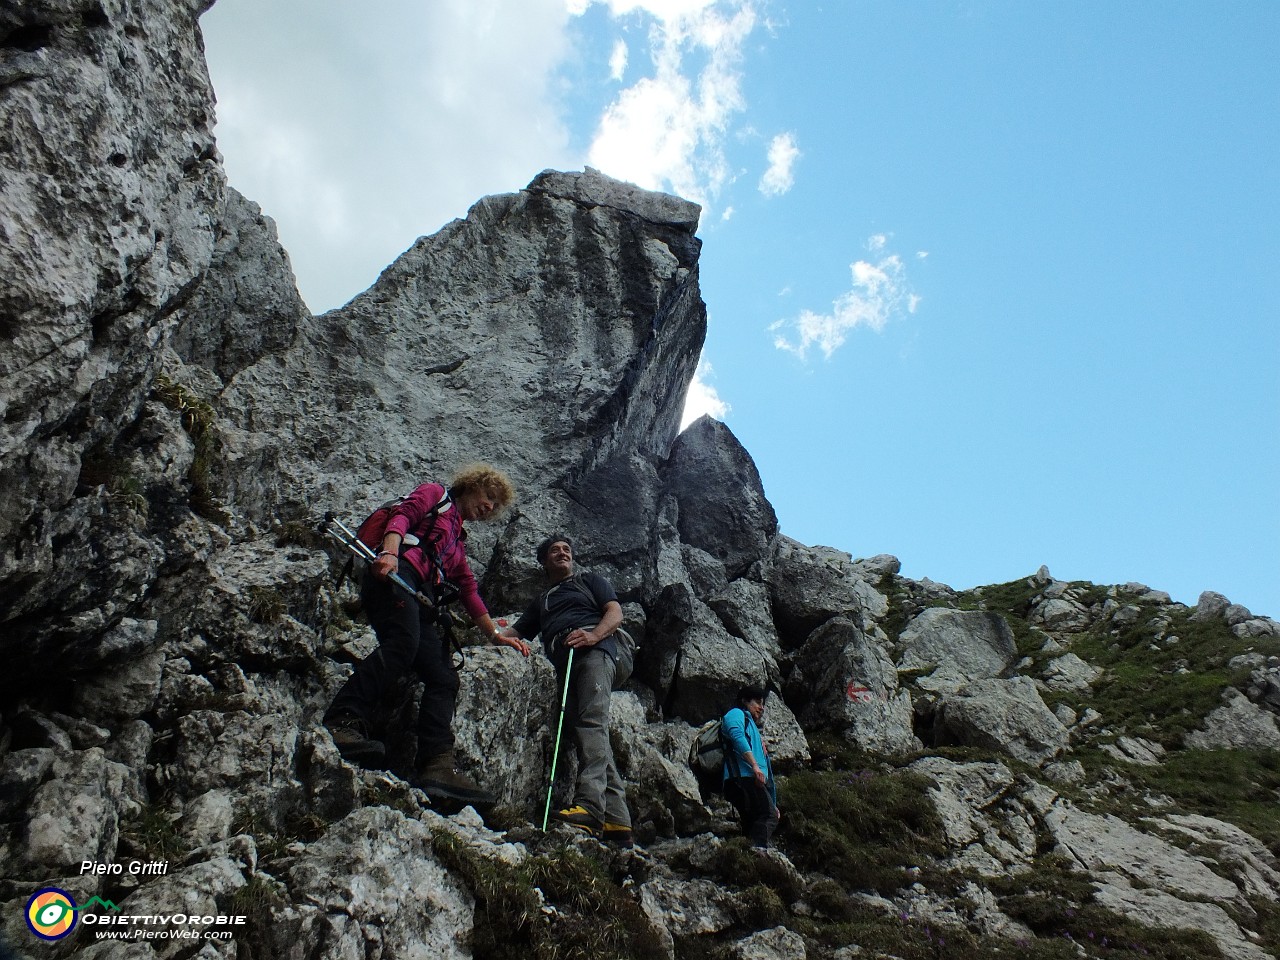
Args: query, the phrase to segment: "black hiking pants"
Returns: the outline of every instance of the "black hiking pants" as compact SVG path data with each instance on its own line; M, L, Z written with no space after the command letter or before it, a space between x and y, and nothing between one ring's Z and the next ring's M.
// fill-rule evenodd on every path
M744 832L753 845L760 848L767 848L779 820L778 814L767 787L761 785L752 777L731 777L725 780L724 794L740 815Z
M379 706L400 678L416 676L424 685L417 721L417 766L454 747L452 726L460 680L446 644L436 630L432 611L389 582L366 572L361 591L363 607L379 641L378 648L356 666L354 673L339 691L327 713L331 717L347 711L370 723ZM398 570L400 577L416 589L421 585L417 571L402 559Z

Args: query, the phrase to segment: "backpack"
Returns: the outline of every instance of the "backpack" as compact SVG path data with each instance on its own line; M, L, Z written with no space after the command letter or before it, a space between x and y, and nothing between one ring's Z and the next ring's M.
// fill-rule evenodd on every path
M380 552L386 529L394 508L405 500L404 496L384 502L361 522L354 536L374 555ZM433 524L438 515L453 502L446 487L445 496L427 513ZM353 573L355 556L350 556L337 579L336 588L340 590L347 579ZM401 549L418 544L418 538L409 534L402 543ZM438 567L438 562L429 545L423 545L433 565ZM373 557L363 558L367 564L372 562Z
M698 729L691 743L688 758L688 764L695 776L704 795L723 792L724 768L727 754L730 748L724 732L723 718L717 718L708 722Z
M403 496L385 502L373 511L358 527L356 533L357 538L376 553L380 550L393 509L405 500ZM444 508L453 502L447 490L444 496L426 515L433 521ZM406 539L405 545L414 545Z

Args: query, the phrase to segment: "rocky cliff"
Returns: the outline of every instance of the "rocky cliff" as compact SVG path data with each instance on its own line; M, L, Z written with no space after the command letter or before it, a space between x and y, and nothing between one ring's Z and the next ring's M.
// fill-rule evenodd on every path
M680 408L704 338L696 205L585 173L547 172L416 243L347 306L315 318L303 307L269 217L226 185L210 130L214 110L196 20L206 4L176 0L47 0L0 8L0 407L0 653L0 952L35 957L989 957L1273 957L1280 938L1280 625L1210 593L1189 609L1144 586L1058 582L1044 569L1021 581L964 592L902 577L894 557L860 558L783 536L750 456L724 424L704 419L677 436ZM389 705L390 770L370 773L342 763L318 720L333 692L373 640L315 527L328 509L355 520L374 504L477 458L497 463L517 481L518 505L496 524L475 525L469 548L494 613L519 611L538 587L532 545L553 528L574 534L581 562L614 580L641 648L633 681L614 696L615 744L642 845L630 852L535 826L546 791L557 691L545 661L481 646L468 647L457 729L463 763L504 801L485 824L472 810L446 816L401 777L412 747L405 703ZM744 682L768 682L767 722L786 816L775 853L751 854L721 800L702 797L683 759L694 731ZM26 921L33 897L55 888L77 903L77 926L61 939L40 939ZM100 936L124 916L153 917L128 944ZM193 926L173 917L244 918Z

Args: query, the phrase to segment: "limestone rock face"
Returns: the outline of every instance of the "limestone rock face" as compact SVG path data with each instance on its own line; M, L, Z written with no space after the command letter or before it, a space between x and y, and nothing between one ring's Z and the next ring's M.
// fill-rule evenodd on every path
M185 363L202 367L226 383L244 368L289 346L298 330L311 317L295 285L288 256L276 239L275 227L258 206L228 186L216 223L216 237L210 269L182 311L182 321L171 337L172 348Z
M364 950L391 956L426 956L462 959L471 956L463 941L472 924L473 898L452 879L433 854L431 831L424 824L385 807L361 809L336 825L290 868L289 877L295 904L277 914L284 930L263 931L282 945L291 941L333 944L322 956L343 956L360 944Z
M1187 740L1189 745L1203 749L1247 749L1280 750L1280 725L1275 714L1250 701L1244 693L1229 687L1224 693L1225 704L1206 717L1205 729L1189 734Z
M885 650L850 620L836 617L813 632L794 658L794 667L788 679L786 691L793 703L802 704L799 720L808 728L835 729L862 748L891 754L911 751L921 746L912 731L912 708L909 694L899 689L894 665Z
M854 617L865 624L884 615L888 609L887 599L868 583L863 572L853 564L848 554L825 547L810 548L780 534L775 540L767 574L775 616L785 647L797 647L812 630L833 617L840 616Z
M224 178L212 134L213 100L196 19L207 4L187 0L53 0L7 7L0 17L0 178L5 182L0 216L0 483L5 492L0 509L0 596L0 650L10 660L10 644L40 643L40 653L54 658L63 651L14 628L11 618L37 616L46 608L91 610L113 594L121 598L150 578L150 570L110 573L125 557L55 549L55 542L119 539L121 533L95 500L105 450L139 411L158 366L158 348L174 322L172 317L210 262ZM100 576L77 597L52 600L49 581L86 580L84 563ZM145 544L134 543L125 556L152 553Z
M940 709L941 724L961 743L992 748L1027 763L1040 764L1056 757L1068 744L1068 731L1045 705L1032 681L1024 676L1006 680L996 679L976 680L943 697Z
M434 236L421 239L384 271L374 286L340 309L301 325L290 351L243 369L218 400L229 422L228 445L241 453L225 476L241 507L257 519L276 511L311 511L315 504L370 505L480 458L510 472L525 498L555 485L572 491L581 502L610 499L629 455L656 463L673 441L680 407L705 335L705 311L697 287L696 204L642 192L588 171L581 174L544 174L519 193L486 198Z
M212 135L212 95L196 19L206 5L188 0L50 0L46 3L9 5L0 16L0 176L5 182L0 221L0 477L0 597L0 650L11 667L6 682L23 682L27 657L79 659L78 638L112 625L154 576L158 552L102 494L128 495L125 476L110 468L114 439L136 416L147 396L174 313L209 265L225 178ZM52 613L80 612L87 619L51 636L30 625ZM77 585L59 592L51 584Z

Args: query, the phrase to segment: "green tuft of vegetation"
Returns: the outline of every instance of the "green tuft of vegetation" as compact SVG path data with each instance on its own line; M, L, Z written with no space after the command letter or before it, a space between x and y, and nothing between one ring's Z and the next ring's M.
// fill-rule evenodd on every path
M248 614L251 620L264 626L268 626L278 623L286 613L286 604L283 595L275 588L259 585L252 585L248 588L249 602Z
M762 887L769 889L785 904L793 903L805 895L804 884L796 873L785 866L782 862L760 854L745 837L738 836L726 839L713 854L707 866L711 874L724 885L739 889Z
M78 483L83 487L105 487L111 502L118 504L144 521L148 519L150 506L146 496L146 489L142 480L126 472L127 463L100 444L83 455Z
M168 408L179 414L181 424L194 443L194 457L188 473L188 480L192 487L190 500L193 511L207 519L225 526L229 523L229 516L218 504L215 492L215 466L223 457L222 442L215 429L216 413L211 404L164 373L159 373L154 383L152 395Z
M188 851L188 845L176 828L174 815L159 804L149 804L143 808L138 816L120 826L121 841L126 845L143 853L147 860L179 861Z
M315 526L305 520L295 519L282 522L275 532L275 541L278 546L298 546L310 549L322 549L326 544L325 538Z
M259 862L263 864L273 863L289 856L289 847L295 843L312 843L319 839L330 824L321 817L298 808L287 812L282 822L272 814L255 808L248 808L238 815L232 825L232 834L248 834L254 837L258 852Z
M819 872L852 888L872 889L888 894L907 884L905 867L925 863L944 852L942 824L928 793L933 781L928 777L894 768L864 769L848 768L840 770L808 771L792 775L780 785L779 804L784 812L785 850L799 869Z
M638 904L609 877L601 864L572 849L560 849L548 856L531 856L518 865L487 859L450 834L443 832L436 834L432 843L438 859L464 882L477 901L471 949L476 960L651 960L666 957L659 937Z
M283 886L261 875L256 875L232 894L231 903L232 911L236 914L249 916L254 919L265 921L269 926L272 907L284 903Z

